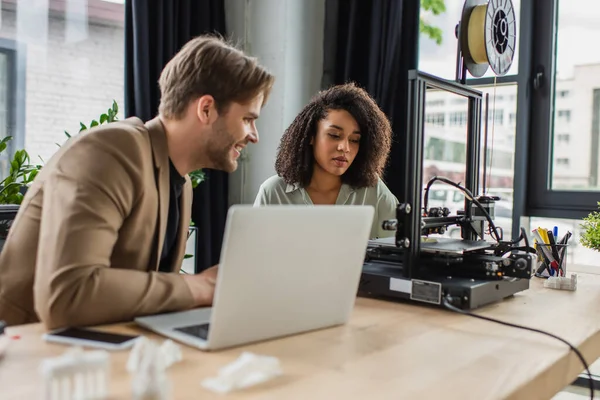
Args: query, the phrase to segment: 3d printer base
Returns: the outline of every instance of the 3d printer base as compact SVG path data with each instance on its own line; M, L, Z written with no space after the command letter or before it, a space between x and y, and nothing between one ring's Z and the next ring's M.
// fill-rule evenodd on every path
M484 280L446 276L442 276L438 271L423 271L417 276L409 279L404 276L401 264L376 261L369 261L364 264L358 292L358 296L380 298L388 300L404 300L426 304L442 306L442 298L449 295L453 299L452 304L457 307L467 310L473 309L502 300L529 288L529 279L507 278L496 280Z

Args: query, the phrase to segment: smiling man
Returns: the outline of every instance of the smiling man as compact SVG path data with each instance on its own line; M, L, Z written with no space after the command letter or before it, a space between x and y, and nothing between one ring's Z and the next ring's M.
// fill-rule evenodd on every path
M191 213L192 188L188 174L196 169L211 168L231 172L235 170L240 152L247 144L259 142L255 123L273 85L274 77L254 60L218 38L199 37L186 44L165 67L160 77L161 100L157 117L145 123L136 117L94 128L73 138L50 159L27 192L0 256L0 319L12 325L41 321L49 328L94 325L131 320L137 316L188 309L212 304L217 267L196 275L179 275L184 254Z

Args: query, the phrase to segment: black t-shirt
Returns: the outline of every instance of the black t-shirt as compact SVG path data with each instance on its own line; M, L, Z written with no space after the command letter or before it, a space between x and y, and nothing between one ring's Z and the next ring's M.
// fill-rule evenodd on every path
M180 201L182 190L185 180L178 172L171 161L169 159L170 169L170 188L168 214L167 224L165 236L159 267L159 271L164 272L169 272L171 271L170 267L173 254L173 250L179 228L180 210L179 212Z

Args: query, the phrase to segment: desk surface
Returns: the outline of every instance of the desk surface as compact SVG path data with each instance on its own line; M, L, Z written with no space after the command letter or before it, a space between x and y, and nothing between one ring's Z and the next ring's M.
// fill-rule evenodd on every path
M173 399L201 398L206 399L224 397L208 391L200 385L202 379L216 375L219 368L234 360L244 351L279 357L285 375L264 384L227 395L226 398L239 399L419 399L548 399L572 382L583 368L577 357L562 343L544 335L508 327L439 309L403 303L395 303L358 298L351 321L347 325L213 353L205 353L182 345L184 361L172 366L168 373L173 385ZM590 364L600 356L600 275L580 274L577 292L560 291L545 289L540 279L532 278L531 289L504 301L478 310L480 314L552 332L569 341L580 349ZM62 354L67 347L43 342L41 324L8 328L9 335L20 335L20 339L14 340L0 363L0 391L2 399L39 399L42 381L37 371L41 358ZM125 368L128 352L112 353L111 399L130 399L130 377ZM108 327L115 331L144 333L150 337L155 337L132 324Z

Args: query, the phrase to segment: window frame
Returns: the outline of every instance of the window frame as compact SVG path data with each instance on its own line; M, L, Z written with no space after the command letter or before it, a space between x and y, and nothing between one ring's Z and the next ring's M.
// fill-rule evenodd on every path
M7 66L8 90L7 99L8 109L7 122L8 120L7 132L12 138L8 145L8 155L12 158L16 150L24 148L25 144L25 128L26 94L26 52L23 44L11 39L0 38L0 53L6 55L8 61Z
M529 111L531 120L530 134L532 143L538 144L537 148L532 145L529 149L529 159L526 215L530 216L552 218L581 219L598 208L597 203L600 199L600 191L577 191L551 189L553 164L552 160L554 148L554 101L556 82L556 55L558 24L558 0L535 0L536 7L533 36L536 46L532 47L531 58L537 62L532 68L531 79L533 84L534 74L541 72L543 76L541 87L531 87L531 106Z

